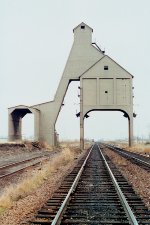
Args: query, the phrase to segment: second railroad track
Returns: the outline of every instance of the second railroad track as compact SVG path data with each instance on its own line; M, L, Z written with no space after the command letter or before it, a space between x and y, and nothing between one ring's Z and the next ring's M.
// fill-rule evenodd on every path
M20 161L12 162L2 166L0 166L0 179L1 179L16 173L28 168L39 164L44 160L46 159L46 156L42 155L38 156L36 156L26 159Z
M31 222L31 224L47 225L48 224L56 225L61 224L81 224L79 225L92 224L94 225L99 224L121 224L131 224L135 225L140 224L150 224L150 213L140 198L134 191L132 187L122 175L111 161L107 161L98 145L95 144L88 153L78 164L68 176L64 180L64 181L60 187L38 212L38 213Z
M148 171L150 171L150 158L140 154L133 152L127 151L126 149L120 148L116 146L108 144L101 143L101 147L105 149L106 148L107 148L117 153L128 160L129 160L133 163L139 166Z

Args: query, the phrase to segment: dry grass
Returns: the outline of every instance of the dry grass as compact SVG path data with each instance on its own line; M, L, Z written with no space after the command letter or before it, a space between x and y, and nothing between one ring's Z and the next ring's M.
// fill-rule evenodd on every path
M133 145L133 147L128 147L126 148L130 151L141 153L150 153L150 145L140 144L137 144Z
M150 153L150 147L145 147L144 149L144 153Z
M68 141L61 141L60 144L61 147L79 147L80 146L80 142L77 140L70 141L72 140Z
M35 148L42 149L44 149L52 151L53 149L53 147L49 145L48 144L47 142L37 141L31 141L25 140L22 142L26 147L27 149L32 150Z
M44 164L40 170L37 170L28 177L18 184L14 186L14 185L9 186L5 191L0 198L0 213L4 212L7 208L11 208L14 202L18 201L18 200L23 198L32 192L42 184L44 183L44 181L48 179L49 175L50 175L58 170L63 166L67 164L73 160L75 156L73 151L72 153L69 148L64 148L62 152L60 153L48 163Z
M69 141L64 141L60 142L60 147L70 147L74 149L80 149L80 141L78 140L71 140ZM91 147L92 143L93 142L88 141L90 142L86 141L85 141L84 145L84 149L87 149Z
M124 148L132 152L143 153L150 153L150 144L141 143L135 144L131 147L129 147L127 143L118 143L120 144L115 143L115 145L119 147Z
M84 149L89 149L92 145L94 143L90 142L85 142L84 145Z

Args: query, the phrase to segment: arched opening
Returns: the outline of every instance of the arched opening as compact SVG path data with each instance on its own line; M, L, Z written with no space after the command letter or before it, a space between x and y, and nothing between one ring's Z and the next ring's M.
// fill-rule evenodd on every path
M39 140L39 111L35 109L25 106L19 106L10 111L9 118L9 139L10 141L25 140Z
M79 123L80 125L79 116L78 119L76 115L80 110L80 95L79 97L80 92L79 88L80 84L81 83L77 81L75 82L71 82L68 88L66 96L65 96L63 104L56 123L56 128L57 132L59 135L59 139L60 141L65 140L79 140L80 136L80 128Z
M34 139L34 134L35 136L34 131L34 114L32 113L27 113L22 119L22 140L26 140L33 141Z
M84 138L87 139L93 139L96 141L121 141L128 142L128 119L124 113L119 111L92 111L86 114L90 117L86 118L85 116L84 121Z

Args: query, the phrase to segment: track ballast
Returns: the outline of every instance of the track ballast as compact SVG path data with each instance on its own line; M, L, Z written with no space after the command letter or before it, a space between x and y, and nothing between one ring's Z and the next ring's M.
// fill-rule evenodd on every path
M83 158L79 163L74 169L64 180L60 188L55 192L53 196L42 208L38 213L36 217L32 220L31 224L53 224L51 225L58 224L101 224L135 224L150 224L150 213L140 198L136 194L132 188L121 174L114 165L108 160L109 168L108 170L107 163L98 146L95 144L85 164L82 172L80 178L77 179L77 182L71 191L69 196L68 192L80 168L84 161ZM113 180L111 173L113 173L116 179L117 180ZM67 196L69 198L66 200Z
M101 144L102 148L107 148L117 153L128 160L129 160L133 163L139 166L148 171L150 171L150 158L134 152L127 151L126 149L120 148L116 146L108 144L105 144L103 143Z

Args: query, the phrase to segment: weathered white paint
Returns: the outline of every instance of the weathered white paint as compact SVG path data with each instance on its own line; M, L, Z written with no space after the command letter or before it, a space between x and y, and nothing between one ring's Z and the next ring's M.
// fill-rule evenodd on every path
M132 145L133 137L133 107L132 80L133 76L119 65L113 60L109 56L105 56L99 60L95 65L90 68L80 77L81 89L81 96L82 98L80 103L81 109L81 124L83 124L84 117L89 111L96 110L123 111L128 116L129 124L129 145ZM81 128L81 133L83 133L82 129L85 127ZM81 140L84 140L84 137L81 137ZM106 66L109 69L105 70ZM83 149L83 142L82 147Z
M40 126L39 122L40 118L40 111L38 109L22 105L20 105L18 106L9 108L8 121L9 125L8 129L9 135L9 140L12 141L17 140L21 140L22 138L22 118L28 113L33 113L34 115L34 140L39 140L40 130Z
M130 74L102 52L99 48L92 44L92 34L93 30L83 22L73 29L74 35L74 41L65 67L53 101L48 102L28 107L26 106L20 106L9 108L8 112L9 114L9 139L13 140L21 138L21 121L22 117L21 112L21 107L28 109L35 115L35 140L45 141L51 145L56 145L57 139L57 135L55 129L55 125L60 111L70 82L73 81L80 80L81 84L81 118L80 122L82 143L83 143L84 131L84 115L90 110L98 109L99 110L103 109L108 110L123 110L130 116L130 133L132 137L132 91L131 93L132 85L132 77ZM110 70L104 70L104 66L108 66ZM121 81L120 79L129 79L129 81L125 80ZM107 94L103 92L107 90ZM17 110L17 113L13 113ZM27 114L30 111L26 111Z

